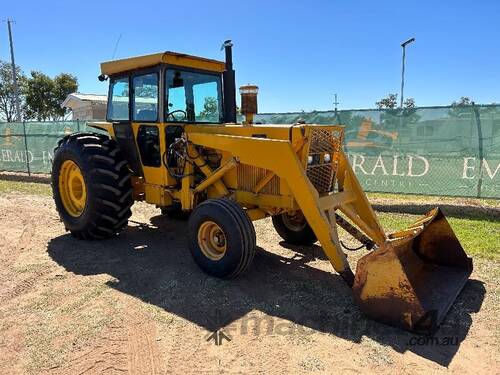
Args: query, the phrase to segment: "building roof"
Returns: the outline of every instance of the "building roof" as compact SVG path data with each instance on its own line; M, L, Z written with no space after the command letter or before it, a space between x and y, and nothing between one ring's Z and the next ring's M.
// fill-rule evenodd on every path
M201 69L210 71L223 72L225 69L225 63L220 61L184 54L167 51L159 53L105 62L101 63L101 73L107 75L111 75L132 70L154 66L162 63L167 64Z
M68 95L61 105L62 108L70 108L74 107L83 102L106 103L107 101L107 95L93 94L87 94L81 93L75 92L77 93L72 93Z

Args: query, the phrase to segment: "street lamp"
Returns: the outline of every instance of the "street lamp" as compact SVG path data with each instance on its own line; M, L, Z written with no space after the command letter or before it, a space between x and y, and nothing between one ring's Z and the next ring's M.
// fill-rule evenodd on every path
M400 104L400 108L404 107L403 106L404 96L404 83L405 63L405 47L415 41L415 38L410 38L401 44L402 50L402 65L401 84L401 89Z

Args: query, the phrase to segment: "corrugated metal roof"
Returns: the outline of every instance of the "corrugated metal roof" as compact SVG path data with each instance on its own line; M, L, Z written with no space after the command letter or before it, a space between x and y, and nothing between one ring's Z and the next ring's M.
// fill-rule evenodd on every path
M73 101L80 102L85 101L96 102L100 102L104 103L107 102L107 95L94 94L76 93L70 93L66 98L61 105L61 107L69 107L70 102Z
M82 100L97 101L107 101L107 95L95 94L75 93L73 93L69 95L71 95L78 99Z

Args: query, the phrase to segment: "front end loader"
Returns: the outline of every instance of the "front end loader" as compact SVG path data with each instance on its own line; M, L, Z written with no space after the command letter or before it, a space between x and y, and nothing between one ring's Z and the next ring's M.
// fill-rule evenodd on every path
M252 221L270 217L279 235L290 244L310 245L318 241L334 268L352 289L355 301L365 314L379 321L409 330L426 333L436 329L472 272L472 260L468 258L441 211L437 207L403 231L386 234L376 216L342 149L344 126L297 123L289 125L253 125L253 116L257 111L257 86L245 86L240 89L242 96L241 111L245 116L243 123L236 123L236 94L231 41L224 43L226 62L168 52L102 63L100 80L110 80L107 121L90 124L97 132L71 134L60 141L54 155L52 181L55 203L66 229L79 239L94 240L111 237L126 227L134 200L152 203L172 218L187 219L189 249L197 265L210 275L228 279L238 276L250 266L255 250L256 235ZM343 228L371 252L360 259L354 275L339 240L338 227Z

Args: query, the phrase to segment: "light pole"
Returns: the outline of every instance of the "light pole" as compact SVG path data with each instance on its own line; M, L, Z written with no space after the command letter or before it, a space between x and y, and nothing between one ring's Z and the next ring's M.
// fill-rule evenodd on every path
M17 114L16 119L17 121L21 121L20 103L18 86L17 79L15 62L14 57L14 53L12 36L11 23L14 22L10 19L7 20L9 38L11 58L13 81L15 101L16 113Z
M415 38L410 38L401 44L402 50L402 65L401 84L400 107L401 108L403 107L404 95L404 84L405 64L405 50L406 46L415 41Z

